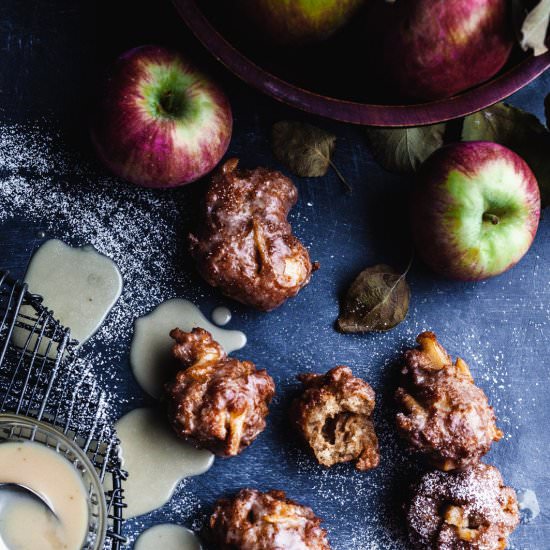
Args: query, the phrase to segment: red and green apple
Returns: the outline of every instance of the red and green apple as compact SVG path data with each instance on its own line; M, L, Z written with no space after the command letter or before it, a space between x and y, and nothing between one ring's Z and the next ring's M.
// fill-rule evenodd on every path
M398 0L391 2L384 0L368 0L366 16L366 36L369 46L369 56L377 73L400 96L418 100L432 100L448 97L486 81L497 73L506 62L514 43L514 37L511 24L510 5L509 0Z
M211 171L219 162L228 148L232 131L232 112L227 98L217 85L199 72L179 53L156 46L143 46L126 52L117 59L104 85L92 123L91 133L98 155L114 174L137 185L155 188L167 188L179 186L195 181Z
M492 142L465 142L445 146L431 155L422 166L417 175L418 180L411 203L412 227L416 247L423 260L437 272L447 277L460 280L479 280L500 274L514 266L528 251L536 234L540 215L540 194L536 179L526 162L510 149Z
M241 0L241 4L245 12L266 40L280 44L301 44L319 42L329 37L344 26L364 3L364 0Z

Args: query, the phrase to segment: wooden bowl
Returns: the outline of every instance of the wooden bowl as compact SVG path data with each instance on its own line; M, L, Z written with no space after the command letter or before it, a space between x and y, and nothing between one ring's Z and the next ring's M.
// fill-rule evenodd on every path
M209 51L231 71L245 82L284 103L307 112L340 121L358 124L389 127L426 125L461 117L482 109L506 98L532 81L550 66L550 52L537 57L515 50L504 70L489 81L450 98L419 104L404 104L389 95L387 90L376 89L376 82L369 83L372 90L367 97L353 97L358 81L365 81L370 76L361 74L360 50L353 47L349 39L354 33L343 33L326 43L307 48L285 50L263 47L248 37L249 33L243 32L230 8L222 6L219 0L173 0L178 12L190 29ZM350 56L350 50L356 55Z

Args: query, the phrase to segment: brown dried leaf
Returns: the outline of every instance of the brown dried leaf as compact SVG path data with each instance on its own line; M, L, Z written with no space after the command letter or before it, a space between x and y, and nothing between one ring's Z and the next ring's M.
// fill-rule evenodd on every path
M413 173L426 158L443 145L446 128L446 123L412 128L366 128L369 147L376 161L388 171L400 173Z
M398 272L388 265L380 264L363 270L351 285L342 304L340 315L337 324L339 331L347 333L381 331L386 331L392 329L404 320L408 312L410 297L410 289L405 278L410 267L403 273Z
M275 157L284 164L296 175L302 177L320 177L325 175L331 165L331 157L334 151L336 142L336 136L316 127L306 123L289 121L281 121L273 125L272 132L272 146Z

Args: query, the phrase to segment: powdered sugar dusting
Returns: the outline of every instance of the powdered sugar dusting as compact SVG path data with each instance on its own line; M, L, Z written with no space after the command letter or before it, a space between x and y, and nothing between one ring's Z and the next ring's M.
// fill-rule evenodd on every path
M441 544L443 537L449 537L448 544L454 541L455 533L441 530L441 522L451 507L457 507L465 522L464 527L471 527L470 522L482 527L480 531L486 542L492 539L494 543L508 536L515 527L518 520L517 509L509 503L516 498L509 489L503 485L502 477L495 467L480 464L466 471L455 473L431 472L424 476L418 486L409 511L408 518L417 540L427 547L436 536Z
M161 193L135 188L103 174L87 160L72 152L65 152L67 147L59 147L60 137L42 132L40 126L0 126L0 170L3 176L0 182L0 223L11 217L23 215L26 220L45 223L47 229L55 232L55 236L71 244L91 244L99 251L114 260L123 274L124 284L122 296L96 337L107 344L131 333L133 320L149 311L151 307L168 297L174 284L185 284L176 269L175 257L179 240L176 230L178 226L179 212L175 193Z
M343 465L325 471L288 439L288 428L279 440L263 434L248 453L211 473L224 481L208 488L208 475L185 481L166 509L130 522L127 533L134 533L154 521L175 521L197 530L205 524L210 505L219 495L221 484L227 492L247 484L261 485L265 476L281 485L292 498L309 505L325 520L334 550L400 550L407 548L400 502L404 501L410 480L419 477L418 463L405 455L398 442L393 421L394 362L403 346L411 347L420 331L434 329L451 355L459 355L467 361L477 384L485 390L507 440L497 444L487 459L503 468L506 483L518 482L542 492L528 478L532 473L514 469L518 445L509 443L533 426L541 414L536 401L543 393L543 382L524 358L526 346L535 346L539 351L547 339L550 317L546 249L536 243L530 258L504 277L475 285L454 285L417 274L416 266L409 275L413 296L407 319L392 332L362 337L335 335L332 322L337 318L338 296L347 279L372 262L369 227L361 224L367 199L375 198L359 189L353 199L357 207L335 193L333 201L328 181L299 182L301 201L290 217L296 232L323 266L309 286L279 311L263 316L236 306L235 320L245 325L251 340L246 352L260 367L267 367L276 379L279 394L272 407L268 431L285 425L286 397L297 372L323 372L339 364L347 364L377 390L376 426L381 446L381 466L363 475ZM70 150L61 138L40 125L0 127L0 224L13 219L26 219L45 229L47 238L57 237L74 246L89 243L116 262L124 278L123 294L101 329L81 352L102 375L109 376L108 410L119 407L123 399L137 400L141 397L129 395L126 379L120 373L128 367L116 364L127 350L134 319L150 312L158 304L172 297L185 297L200 305L202 286L193 284L186 269L177 269L184 236L181 228L188 214L186 192L142 190L108 176L90 160ZM531 377L533 394L526 393L515 381L520 377ZM543 460L545 449L533 439L533 460ZM380 174L368 181L371 189L388 183ZM512 282L525 286L525 298L516 285L512 294ZM323 296L322 307L318 307L313 291ZM341 246L343 239L333 235L346 235L350 246ZM506 345L495 335L507 334ZM290 468L283 470L278 458ZM301 321L296 327L293 314ZM330 345L318 345L321 339Z
M188 489L190 479L184 479L179 485L175 496L171 501L169 508L168 513L162 516L162 523L172 522L170 523L180 524L184 521L186 527L197 533L203 528L207 511L203 510L199 498ZM129 533L129 542L131 547L140 533L151 525L151 516L144 516L129 521L130 528Z

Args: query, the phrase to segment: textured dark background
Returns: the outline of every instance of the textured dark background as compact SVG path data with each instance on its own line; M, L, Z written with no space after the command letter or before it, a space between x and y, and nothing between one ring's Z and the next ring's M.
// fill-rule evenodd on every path
M227 461L218 460L208 474L189 480L164 509L128 523L127 533L133 536L145 526L168 520L198 526L216 498L244 486L286 489L290 496L311 505L325 520L332 544L337 550L397 548L402 536L401 503L410 480L418 474L416 464L402 455L391 428L392 396L395 386L395 359L420 330L433 329L453 354L460 353L471 365L473 373L493 403L507 437L486 458L502 470L505 480L516 488L532 488L537 494L543 512L533 523L521 525L511 540L515 549L542 550L550 548L550 477L548 465L550 412L548 344L550 333L550 225L545 217L530 253L515 269L495 279L478 284L448 282L435 277L417 261L409 277L413 295L409 317L399 328L385 335L344 336L332 330L340 298L347 285L363 267L383 261L402 267L408 260L410 247L403 217L410 180L385 173L371 160L361 129L317 120L318 124L335 132L339 139L335 161L355 189L352 198L344 193L334 173L321 180L299 180L300 200L292 215L298 233L322 267L306 290L279 310L266 316L229 303L235 313L231 328L240 328L247 333L250 342L239 354L270 370L280 390L266 433L241 457ZM229 154L241 157L243 164L277 166L270 152L268 137L271 123L282 118L305 118L244 87L208 57L180 22L167 0L145 3L124 1L75 2L71 0L3 0L0 7L0 124L44 119L55 120L68 140L91 158L86 130L89 104L94 84L108 61L129 47L145 43L159 43L179 47L208 68L226 88L235 110L235 133ZM348 364L375 387L379 397L378 424L382 433L382 468L363 475L344 465L327 472L316 466L291 437L284 412L295 388L294 375L301 370L323 371L340 363ZM39 226L17 218L0 227L0 265L22 275L37 241ZM542 116L542 100L550 88L550 73L511 98L511 102ZM203 296L198 305L206 312L226 301L193 276ZM144 399L123 362L120 366L128 394L138 402ZM178 193L186 200L194 201L204 188L200 182ZM127 350L128 340L117 344Z

